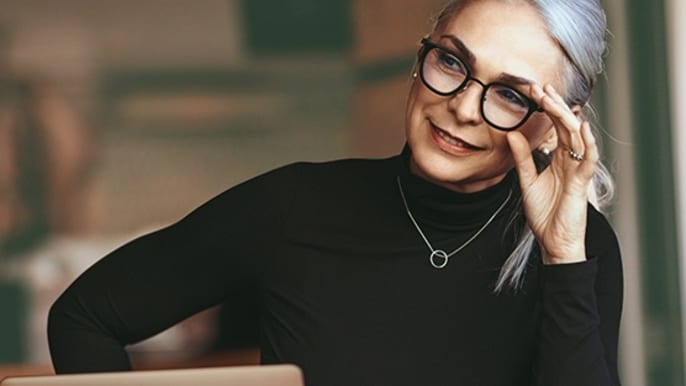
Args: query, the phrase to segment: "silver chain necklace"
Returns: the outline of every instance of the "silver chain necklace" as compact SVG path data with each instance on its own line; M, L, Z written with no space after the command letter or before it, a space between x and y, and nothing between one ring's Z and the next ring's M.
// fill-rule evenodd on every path
M462 250L481 234L502 210L505 207L512 195L512 190L509 191L508 195L502 203L478 231L474 234L466 241L453 251L448 253L441 249L434 249L430 242L421 229L411 212L406 200L399 176L397 176L397 182L402 201L409 217L416 229L431 252L429 256L430 264L437 269L441 269L447 266L449 259L454 255Z

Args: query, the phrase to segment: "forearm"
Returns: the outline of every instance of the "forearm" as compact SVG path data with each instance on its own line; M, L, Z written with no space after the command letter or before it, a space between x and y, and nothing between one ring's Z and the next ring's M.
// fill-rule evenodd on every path
M216 275L204 274L203 269L213 260L210 253L206 259L199 258L193 259L187 257L191 253L173 241L182 239L174 226L142 237L123 246L97 262L79 277L60 297L52 307L49 316L48 330L51 355L57 372L83 372L125 370L131 368L124 346L149 338L187 317L220 301L224 293L220 275L223 270L218 266L212 267Z

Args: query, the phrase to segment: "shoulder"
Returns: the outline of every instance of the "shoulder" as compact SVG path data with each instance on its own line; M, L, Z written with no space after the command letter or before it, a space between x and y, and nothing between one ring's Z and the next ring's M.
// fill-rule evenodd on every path
M378 186L385 176L394 176L398 163L398 156L382 159L342 159L319 162L296 162L275 168L244 181L230 188L220 195L220 199L238 196L252 197L256 200L272 200L281 202L286 201L290 202L294 199L302 201L311 196L318 197L325 194L335 197L342 197L349 193L354 195L361 191L369 192L369 187Z
M343 173L343 175L354 174L354 175L365 174L373 174L378 173L388 168L397 157L378 159L356 158L349 158L318 162L299 162L286 165L283 169L295 171L305 176L314 176L331 175L331 173Z
M376 159L350 158L319 162L297 162L286 165L266 173L258 178L280 181L286 184L301 187L307 186L315 187L350 185L369 180L373 181L382 176L391 174L397 162L396 157Z

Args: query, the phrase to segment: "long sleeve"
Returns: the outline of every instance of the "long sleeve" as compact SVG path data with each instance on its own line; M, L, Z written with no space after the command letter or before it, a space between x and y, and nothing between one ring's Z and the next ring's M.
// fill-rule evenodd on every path
M620 384L617 369L617 351L619 324L623 297L623 283L620 253L616 238L611 228L600 215L592 210L589 214L589 227L587 233L587 248L588 260L582 263L544 266L541 274L542 296L542 316L540 334L538 369L538 384L548 386L578 385L593 386L614 386Z
M404 210L397 183L397 173L407 173L406 163L395 157L385 160L344 160L287 167L239 185L213 199L176 224L125 245L90 268L57 300L50 315L49 332L54 365L59 373L129 369L130 365L124 347L162 330L199 310L246 293L253 295L258 308L262 363L295 363L303 369L308 385L435 385L456 384L511 385L577 386L618 385L616 368L618 324L621 311L622 285L620 254L613 231L601 215L591 211L587 231L587 262L563 266L532 266L521 292L494 295L492 287L509 244L509 216L500 216L442 270L434 269L428 262L427 248ZM510 189L508 180L486 192L458 194L421 180L407 178L406 192L420 215L436 221L425 228L437 245L453 245L472 234L473 228L454 221L489 215L494 209L483 203L486 198L497 207Z
M204 309L222 302L227 296L246 291L255 291L259 283L261 272L279 235L287 200L288 173L279 169L232 188L204 204L176 224L134 240L101 259L78 278L56 301L49 314L48 332L51 355L56 372L61 373L126 370L131 367L124 346L145 339Z

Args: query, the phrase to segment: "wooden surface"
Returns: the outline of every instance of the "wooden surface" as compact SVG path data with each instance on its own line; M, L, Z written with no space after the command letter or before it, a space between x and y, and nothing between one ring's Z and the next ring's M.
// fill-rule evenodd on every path
M8 364L4 365L0 365L0 380L10 376L40 375L50 375L55 373L51 365L47 364L30 364L32 365L21 364L15 365Z
M259 364L260 353L258 348L247 348L243 349L229 350L217 353L208 354L195 358L184 360L157 360L151 359L134 362L133 365L135 370L157 370L187 368L193 368L248 365L255 365ZM47 375L55 374L51 364L5 364L0 366L0 380L10 376Z

